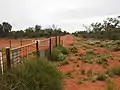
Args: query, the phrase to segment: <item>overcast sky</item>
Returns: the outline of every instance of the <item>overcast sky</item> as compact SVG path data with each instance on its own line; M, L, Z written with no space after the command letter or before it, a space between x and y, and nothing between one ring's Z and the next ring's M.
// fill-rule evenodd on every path
M78 30L83 30L83 24L88 25L93 22L101 21L106 18L109 17L118 17L116 16L120 15L120 0L0 0L0 23L4 22L2 21L6 21L8 22L13 26L13 30L22 29L24 29L30 26L32 26L36 25L36 24L44 26L42 27L47 27L50 25L55 24L59 27L68 31L71 32Z

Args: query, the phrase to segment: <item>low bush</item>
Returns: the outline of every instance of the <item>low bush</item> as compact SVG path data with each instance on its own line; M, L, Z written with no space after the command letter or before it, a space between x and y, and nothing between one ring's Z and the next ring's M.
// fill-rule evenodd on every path
M86 51L86 55L93 55L94 53L92 49L90 49Z
M63 46L60 45L55 48L59 49L63 54L68 54L69 53L69 49Z
M107 78L105 73L101 72L100 71L97 75L97 78L96 79L100 81L105 81L106 79Z
M69 48L72 53L77 53L78 52L76 47L73 47Z
M116 89L116 86L114 82L110 79L109 79L107 83L107 87L106 90L117 90L119 89Z
M62 46L58 46L54 48L51 53L51 58L50 59L54 61L60 61L65 60L65 55L63 54L68 54L69 53L68 49Z
M74 43L71 43L70 46L74 46Z
M110 52L111 51L115 52L120 51L120 47L114 46L110 48Z
M63 66L65 65L68 65L70 63L66 60L63 61L59 64Z
M70 78L73 78L72 74L73 73L69 71L70 72L68 72L64 75Z
M115 75L116 75L120 76L120 66L117 66L112 68L108 71L110 72Z
M59 72L51 63L44 59L45 60L40 60L38 61L34 59L28 61L23 63L23 65L21 69L15 69L10 72L6 72L5 74L1 75L0 76L0 90L60 90L62 89L61 78L61 74Z

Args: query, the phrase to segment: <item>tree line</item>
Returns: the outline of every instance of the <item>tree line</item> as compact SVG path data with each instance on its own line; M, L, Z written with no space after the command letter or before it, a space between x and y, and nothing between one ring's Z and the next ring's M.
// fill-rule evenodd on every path
M20 30L16 31L12 30L12 25L7 22L2 22L4 23L0 24L0 37L4 37L15 38L28 38L43 37L47 37L61 35L65 35L69 33L65 31L60 30L62 29L61 28L57 28L54 24L50 27L48 28L42 29L42 26L40 25L36 25L33 27L29 27L24 30Z
M102 39L118 40L120 40L120 16L116 17L118 18L107 18L106 20L102 20L104 21L100 23L100 22L93 23L89 26L85 26L84 24L84 26L86 30L82 31L77 31L73 33L75 36L81 36L85 38L89 38Z

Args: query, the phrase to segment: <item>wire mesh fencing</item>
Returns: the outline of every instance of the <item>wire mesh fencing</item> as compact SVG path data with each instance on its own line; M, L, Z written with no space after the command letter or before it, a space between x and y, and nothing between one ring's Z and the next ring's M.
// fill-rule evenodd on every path
M35 42L31 43L21 46L15 48L11 48L9 47L5 49L7 50L1 51L0 52L0 69L1 73L5 72L7 70L11 70L11 69L19 67L19 69L22 64L23 64L24 60L27 60L31 58L32 57L48 57L51 53L52 49L58 45L58 44L62 44L62 40L60 40L60 37L56 36L57 37L52 37L47 39L41 40L35 40Z

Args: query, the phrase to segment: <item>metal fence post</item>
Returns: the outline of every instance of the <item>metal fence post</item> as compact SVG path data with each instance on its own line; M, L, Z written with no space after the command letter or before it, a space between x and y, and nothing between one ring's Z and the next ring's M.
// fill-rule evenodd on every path
M59 45L61 44L60 41L61 43L60 35L59 37Z
M39 52L38 41L36 41L36 57L39 58Z
M51 55L52 48L52 44L51 46L52 39L50 37L49 42L49 52Z
M63 47L63 40L61 40L61 44Z
M2 51L0 51L0 61L1 69L2 75L4 73L3 64L3 58Z
M55 38L56 45L57 47L57 35Z
M7 70L10 71L11 69L11 65L10 52L10 48L8 46L6 49L6 53L7 65Z
M10 47L11 49L11 40L9 41Z
M23 44L22 39L21 41L21 47Z

